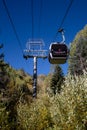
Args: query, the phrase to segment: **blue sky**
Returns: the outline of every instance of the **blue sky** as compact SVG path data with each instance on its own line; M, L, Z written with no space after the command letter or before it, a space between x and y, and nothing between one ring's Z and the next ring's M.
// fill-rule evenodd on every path
M34 16L33 27L33 34L34 38L38 39L39 38L43 39L45 45L44 49L46 49L48 50L50 45L53 40L55 41L59 41L61 40L61 36L59 35L55 38L56 33L58 28L60 25L63 18L65 14L65 12L69 4L70 0L33 0L33 3L34 8L33 12ZM33 74L33 59L29 59L26 61L23 57L22 51L20 47L17 39L15 35L9 19L3 4L2 0L0 0L0 43L3 43L4 45L2 52L4 52L5 56L5 61L10 64L10 65L16 69L18 69L22 68L27 72L31 74ZM20 40L23 51L26 47L26 44L29 38L30 39L32 36L32 11L31 2L32 0L5 0L12 19L15 26L16 31ZM87 0L73 0L73 3L65 20L62 26L65 30L66 44L69 45L73 40L77 32L79 32L87 23ZM50 71L50 64L48 61L48 59L44 60L42 59L38 59L38 74L48 74ZM61 65L64 73L65 75L67 72L68 66L67 62L66 64Z

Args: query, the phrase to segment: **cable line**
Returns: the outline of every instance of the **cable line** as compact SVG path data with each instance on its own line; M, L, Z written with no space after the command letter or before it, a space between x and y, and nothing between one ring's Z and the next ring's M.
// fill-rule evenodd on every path
M31 0L31 10L32 22L32 40L34 37L34 2L35 1Z
M59 27L59 30L61 28L68 14L71 7L74 0L71 0L71 1L67 9L63 18Z
M21 42L18 35L14 24L9 11L7 6L5 0L3 0L3 3L8 16L11 24L16 37L19 45L22 52L23 55L23 51L22 47Z
M58 34L60 29L61 29L64 22L69 12L71 7L74 0L71 0L67 8L63 18L57 31L55 38L57 37L57 33Z
M41 31L40 28L41 27L42 7L43 5L42 4L43 4L43 1L41 0L38 1L39 3L35 5L38 5L37 8L34 9L34 5L35 3L34 2L37 2L33 0L31 0L31 21L32 21L31 27L32 27L31 37L32 37L32 40L34 38L34 30L35 28L34 28L34 24L37 25L35 24L36 23L34 18L36 18L36 17L34 17L34 13L37 13L38 12L37 19L36 20L38 20L38 25L37 26L38 28L37 30L39 31L37 32L39 37L40 36L40 31ZM37 9L37 10L34 10ZM36 11L36 12L35 12ZM35 22L35 23L34 23Z
M38 36L40 36L41 30L41 24L42 20L41 22L42 14L43 4L43 0L40 0L40 6L39 4L40 7L39 12L39 16L38 20L39 18L38 26L39 24L38 31Z

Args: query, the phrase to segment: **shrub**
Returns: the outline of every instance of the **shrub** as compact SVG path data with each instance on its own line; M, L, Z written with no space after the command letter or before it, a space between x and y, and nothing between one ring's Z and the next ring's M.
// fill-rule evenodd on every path
M81 77L76 77L74 78L69 75L66 79L65 84L63 87L62 85L63 89L61 93L56 95L56 96L51 98L51 101L52 105L50 109L51 111L51 116L55 125L54 125L56 128L58 130L62 129L63 130L86 130L87 128L87 75L85 75Z
M0 130L9 130L8 121L7 122L8 114L5 110L5 107L1 105L3 104L0 103Z
M44 96L43 97L39 96L38 95L39 99L34 99L33 103L32 103L28 105L26 103L24 104L20 102L17 108L18 116L18 121L20 125L21 123L24 129L25 130L86 130L87 128L87 74L85 74L78 77L72 77L69 75L66 77L64 85L62 85L62 89L60 93L55 94L55 96L51 96L44 94Z
M27 106L29 105L25 104L26 105L20 104L18 108L18 113L19 117L18 119L20 123L22 123L25 130L43 130L49 128L52 124L51 115L50 117L50 112L47 106L47 102L46 104L47 101L43 101L40 99L38 99L34 101L31 105L32 106Z

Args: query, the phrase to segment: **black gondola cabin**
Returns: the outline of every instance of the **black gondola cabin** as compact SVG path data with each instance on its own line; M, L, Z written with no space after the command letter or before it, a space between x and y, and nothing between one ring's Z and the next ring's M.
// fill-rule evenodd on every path
M49 54L48 59L51 64L62 64L66 63L68 57L69 51L67 45L63 43L61 43L55 42L57 43L52 43L50 46L49 50Z

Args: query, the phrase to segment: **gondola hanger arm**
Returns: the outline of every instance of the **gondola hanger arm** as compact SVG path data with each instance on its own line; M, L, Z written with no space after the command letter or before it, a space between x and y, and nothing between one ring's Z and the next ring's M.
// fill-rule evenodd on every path
M62 28L57 31L62 34L62 41L59 43L64 43L65 45L65 40L64 29L62 29Z

